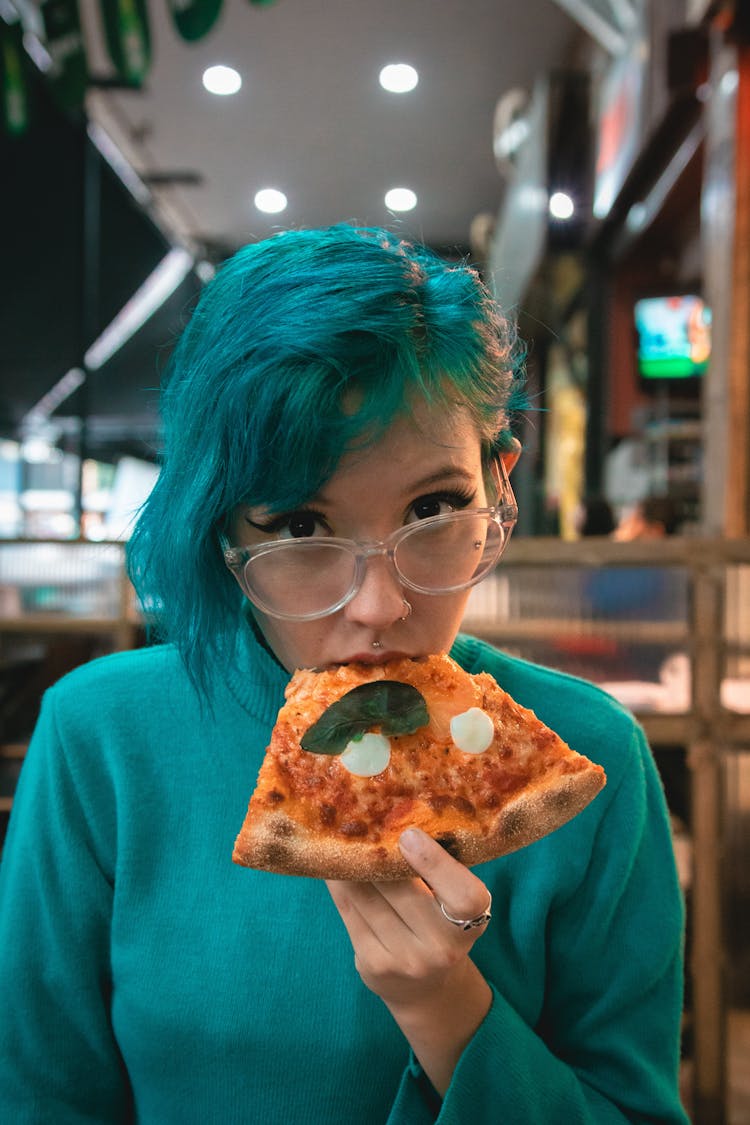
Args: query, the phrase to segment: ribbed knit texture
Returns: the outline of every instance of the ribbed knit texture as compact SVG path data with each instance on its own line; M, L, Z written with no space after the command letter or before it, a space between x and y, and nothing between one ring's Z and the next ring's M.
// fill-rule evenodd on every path
M0 1121L33 1125L136 1121L151 1125L379 1125L491 1125L685 1121L675 1092L681 992L681 905L673 863L663 792L640 731L622 709L590 685L513 660L470 638L459 638L452 655L472 672L484 668L580 751L603 764L610 780L604 792L570 824L520 852L475 869L494 895L493 922L472 953L493 988L494 1005L462 1057L442 1107L383 1004L360 983L347 936L323 882L245 870L232 864L231 854L288 676L249 636L240 652L217 668L214 711L200 707L173 649L161 647L109 656L76 670L48 692L18 788L0 879Z

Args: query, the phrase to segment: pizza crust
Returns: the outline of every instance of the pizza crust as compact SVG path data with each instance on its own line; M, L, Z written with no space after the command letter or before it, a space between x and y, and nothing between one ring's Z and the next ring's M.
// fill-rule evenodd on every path
M319 835L279 811L265 819L247 818L236 840L232 858L237 864L283 874L295 874L320 878L362 881L391 881L413 877L414 872L397 847L366 841L338 839ZM454 827L440 843L458 860L468 866L480 864L520 849L546 836L572 819L590 803L604 785L600 773L583 772L560 776L553 785L538 782L526 788L501 809L482 838ZM418 813L411 818L412 825L420 827Z

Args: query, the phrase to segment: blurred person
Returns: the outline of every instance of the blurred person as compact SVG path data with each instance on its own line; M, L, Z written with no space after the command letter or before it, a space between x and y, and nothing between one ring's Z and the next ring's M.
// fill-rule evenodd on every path
M651 496L642 500L625 512L614 531L613 538L618 541L630 541L640 539L660 539L677 533L681 524L681 520L678 508L674 500L665 496Z
M599 496L595 496L583 500L580 504L576 513L576 531L580 537L601 536L610 536L615 529L616 523L612 508L606 498Z

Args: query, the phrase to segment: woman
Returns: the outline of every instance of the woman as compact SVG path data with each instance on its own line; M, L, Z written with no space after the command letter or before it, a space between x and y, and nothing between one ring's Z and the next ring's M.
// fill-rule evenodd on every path
M430 594L412 589L405 551L371 550L398 531L442 514L513 503L506 477L517 456L508 421L517 382L511 336L476 275L386 234L344 227L286 233L238 252L207 288L174 354L163 398L166 446L162 472L131 540L130 569L145 604L154 608L170 643L104 658L75 671L48 693L19 785L3 869L0 988L4 1001L0 1098L15 1122L292 1123L562 1122L684 1121L676 1090L680 1006L682 916L662 791L642 733L614 702L589 685L511 658L458 632L473 575L436 577ZM229 855L292 669L445 651L473 673L483 668L580 751L606 766L607 789L570 824L528 848L469 872L425 835L407 831L401 845L415 878L394 884L325 883L237 868ZM223 554L276 540L343 538L371 548L358 577L331 566L292 583L227 568ZM455 919L477 921L467 932L447 919L439 904Z

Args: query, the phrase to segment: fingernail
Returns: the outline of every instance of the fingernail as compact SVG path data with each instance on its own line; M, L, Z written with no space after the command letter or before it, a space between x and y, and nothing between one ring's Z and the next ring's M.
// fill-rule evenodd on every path
M419 848L422 839L424 834L420 829L414 828L408 828L401 834L399 842L403 850L409 852L416 852Z

